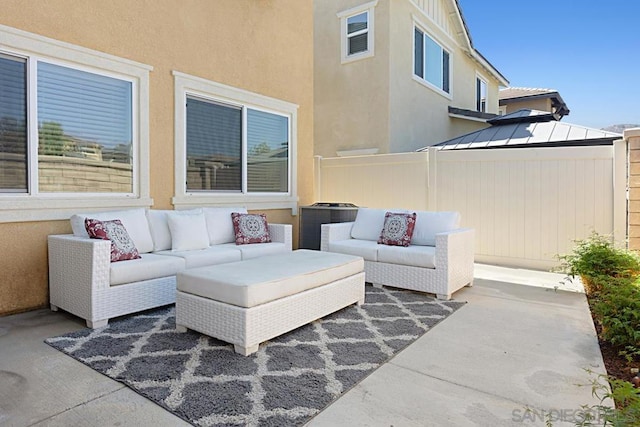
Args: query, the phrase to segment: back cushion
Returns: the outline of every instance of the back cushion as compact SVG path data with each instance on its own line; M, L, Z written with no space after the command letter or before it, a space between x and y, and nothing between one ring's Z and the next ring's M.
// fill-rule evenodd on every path
M168 219L167 215L172 214L181 214L188 215L198 213L202 211L202 209L196 208L197 209L183 210L154 210L152 209L147 211L147 217L151 234L153 241L153 250L156 251L168 250L172 249L172 237L168 223Z
M170 210L157 210L151 209L147 211L147 217L154 246L153 250L156 251L169 250L172 246L172 241L167 219L167 214L174 211Z
M235 242L234 228L231 215L234 212L247 214L246 208L238 207L209 207L203 208L208 232L210 245Z
M383 228L385 219L385 215L388 210L384 209L359 208L357 214L356 219L351 231L351 237L355 239L375 241L377 242ZM401 212L398 210L393 210L393 212Z
M435 234L450 231L460 227L460 214L457 212L445 211L441 212L423 211L418 211L414 230L411 242L412 245L435 246Z
M89 236L85 228L84 219L89 218L96 219L102 221L115 220L117 219L121 221L139 253L147 253L153 251L154 245L146 215L146 209L142 208L131 209L120 211L114 211L90 213L85 213L73 215L70 220L74 236L89 238Z

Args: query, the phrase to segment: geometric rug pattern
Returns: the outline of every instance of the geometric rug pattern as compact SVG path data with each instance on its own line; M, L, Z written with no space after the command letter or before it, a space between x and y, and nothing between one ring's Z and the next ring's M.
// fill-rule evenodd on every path
M168 306L113 320L104 328L94 330L86 329L49 339L45 342L99 372L127 386L192 424L202 426L301 426L385 362L464 304L456 301L440 301L424 294L392 288L377 288L367 285L364 306L353 305L260 345L258 352L248 357L235 354L232 345L193 331L180 333L175 330L174 306Z

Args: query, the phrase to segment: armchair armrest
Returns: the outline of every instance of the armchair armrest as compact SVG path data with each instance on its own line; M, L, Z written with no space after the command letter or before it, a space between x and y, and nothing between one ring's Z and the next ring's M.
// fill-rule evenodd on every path
M62 308L85 319L91 319L94 292L109 288L110 276L110 260L111 242L107 240L92 239L70 235L49 235L48 240L48 252L50 303L54 306Z
M329 242L334 241L342 240L346 240L351 238L351 230L353 226L354 222L341 222L343 223L321 224L321 251L329 251Z
M474 264L474 246L475 230L468 228L461 228L452 231L436 234L436 268L442 270L446 275L446 282L451 284L458 284L460 287L473 282Z
M288 224L268 224L269 232L272 241L277 242L284 243L291 251L292 247L292 225Z

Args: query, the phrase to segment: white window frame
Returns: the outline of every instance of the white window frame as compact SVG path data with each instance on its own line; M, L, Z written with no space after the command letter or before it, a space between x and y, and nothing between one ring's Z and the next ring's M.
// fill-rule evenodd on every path
M449 100L453 100L453 90L454 58L453 49L439 38L434 36L432 32L426 30L427 26L426 26L414 16L411 30L412 50L411 73L413 80L430 89ZM416 60L415 53L415 30L417 29L425 35L431 38L434 42L438 44L442 50L446 51L449 55L449 92L444 91L443 89L433 84L424 78L415 74L415 64ZM426 51L423 47L423 60L426 61ZM426 73L426 68L423 66L424 73Z
M92 211L132 207L150 207L153 203L150 194L149 161L149 72L154 68L144 64L31 33L0 24L0 53L27 59L27 75L28 169L29 186L26 193L0 193L0 222L33 221L67 219L72 215L80 211ZM40 61L132 82L132 101L133 189L132 193L38 193L38 170L35 166L38 152L37 93L37 62Z
M352 62L367 58L373 57L375 53L374 38L375 40L375 25L374 10L379 0L375 0L340 12L336 15L340 19L341 37L341 63L343 64ZM349 18L365 12L367 13L367 29L356 33L349 36L347 22ZM367 50L349 55L348 50L348 46L349 38L358 35L367 32Z
M202 206L243 206L249 209L291 209L294 215L297 211L297 115L298 105L190 75L174 70L175 128L175 195L171 202L178 208L186 208ZM242 168L242 192L188 192L186 188L186 107L187 95L205 100L242 107L243 133L245 133L247 108L287 117L289 121L289 164L288 168L289 192L283 193L247 192L247 172L246 135L243 135Z
M475 107L476 111L488 113L489 107L489 91L488 80L480 73L476 72L475 87ZM478 80L484 83L486 91L485 106L485 110L483 111L478 109L477 106L480 95L478 92L478 83L477 85Z

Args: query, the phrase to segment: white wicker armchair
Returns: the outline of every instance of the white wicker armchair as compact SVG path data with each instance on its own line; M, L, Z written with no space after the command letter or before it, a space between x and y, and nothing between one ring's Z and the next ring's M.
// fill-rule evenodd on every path
M370 261L365 258L365 280L375 285L384 285L436 294L437 298L448 300L454 292L465 286L472 286L474 269L474 229L461 228L446 232L435 234L435 268L429 268L375 261ZM352 239L351 232L354 222L323 224L321 228L321 251L330 251L331 242Z
M111 241L92 239L70 235L50 235L48 241L50 305L54 312L59 308L85 319L88 327L95 328L105 326L111 318L173 303L176 299L176 273L186 267L183 259L177 257L152 253L142 254L142 260L154 257L157 261L151 268L163 265L162 271L172 273L161 273L152 279L114 285L111 279L112 265L110 261ZM292 243L292 226L285 224L268 224L272 241L284 243L290 251ZM141 260L130 260L117 263L135 263ZM149 269L148 264L141 264L141 269ZM173 270L167 267L168 264L174 265ZM238 250L233 247L228 250Z

